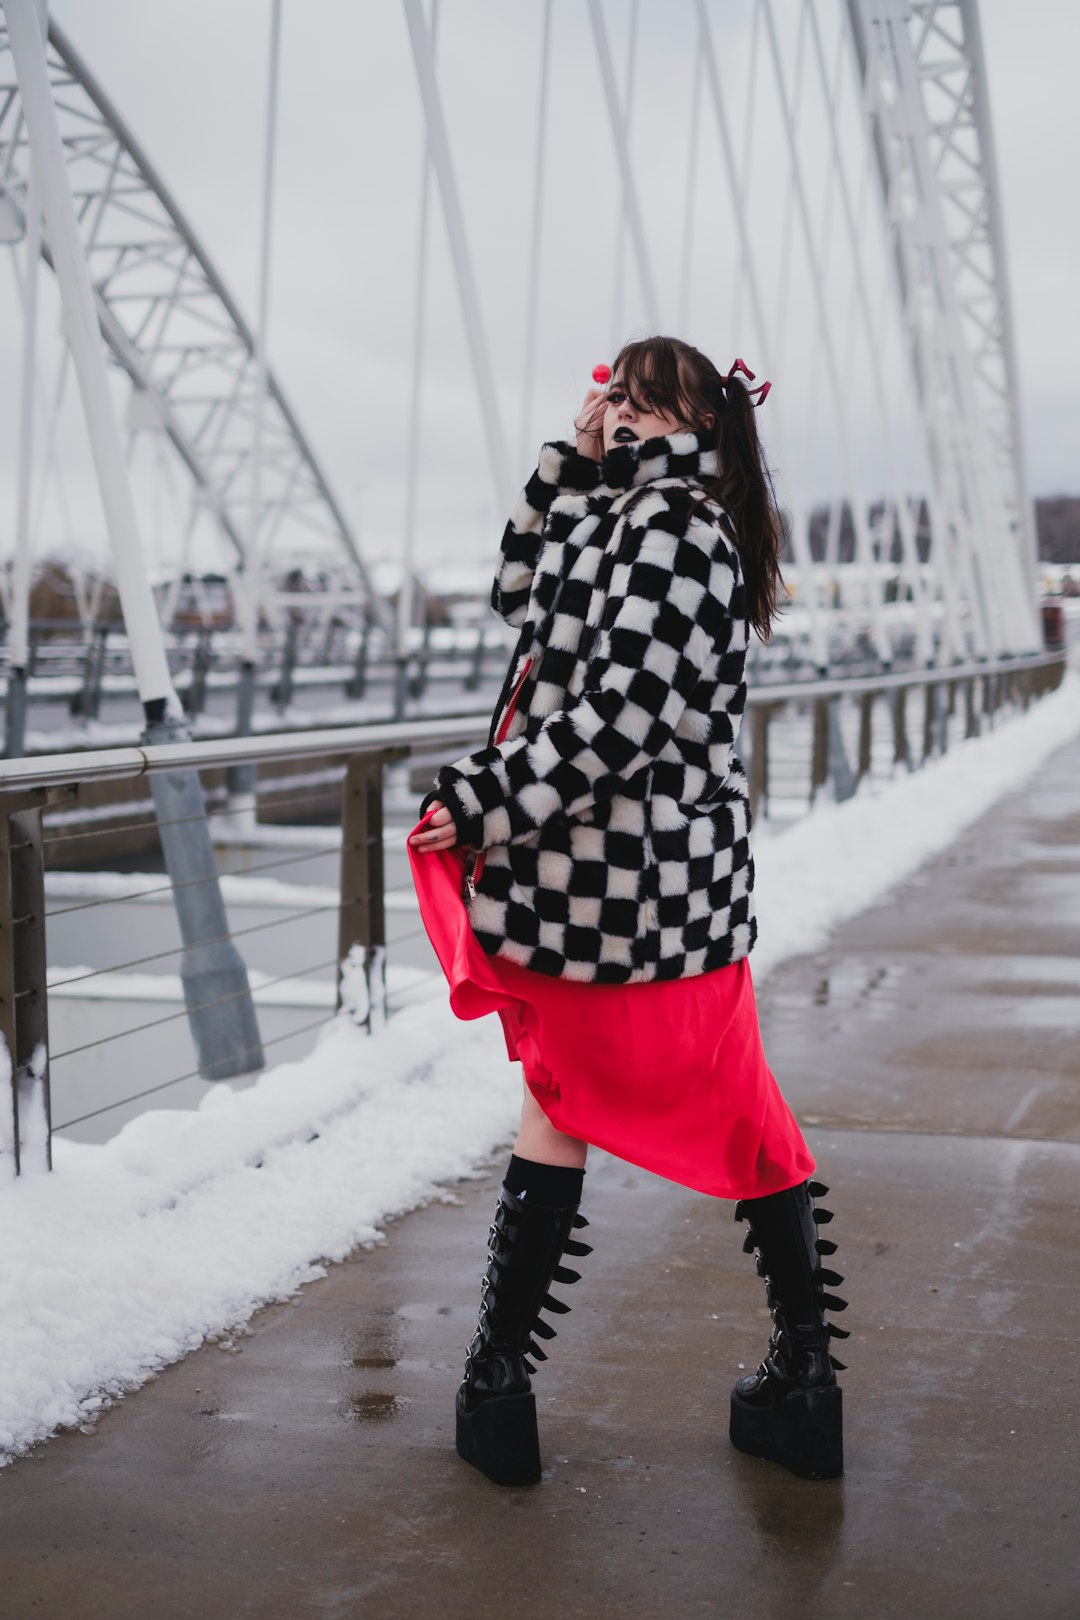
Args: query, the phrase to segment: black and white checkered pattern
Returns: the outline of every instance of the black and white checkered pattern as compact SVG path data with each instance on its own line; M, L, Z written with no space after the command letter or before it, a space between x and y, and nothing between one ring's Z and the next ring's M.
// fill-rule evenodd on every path
M695 976L745 957L756 937L747 781L734 747L745 704L744 667L748 628L739 556L729 518L696 480L716 472L715 452L690 432L618 447L596 464L563 443L547 444L506 528L492 601L497 613L522 631L486 748L440 770L434 793L452 811L461 843L486 852L482 875L469 907L470 924L485 950L549 975L606 984ZM495 746L499 720L528 658L532 662L504 741Z

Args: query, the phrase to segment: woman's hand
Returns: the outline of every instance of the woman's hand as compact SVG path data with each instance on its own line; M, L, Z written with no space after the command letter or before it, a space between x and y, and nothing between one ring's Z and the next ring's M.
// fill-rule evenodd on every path
M578 454L599 462L603 455L603 420L607 397L606 390L594 387L587 391L583 404L574 422Z
M422 831L410 836L409 843L420 853L432 853L453 847L457 841L457 831L450 811L438 801L434 801L430 807L430 818Z

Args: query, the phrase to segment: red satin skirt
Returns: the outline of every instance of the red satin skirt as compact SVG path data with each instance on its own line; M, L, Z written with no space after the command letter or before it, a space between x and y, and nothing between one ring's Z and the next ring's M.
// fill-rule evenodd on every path
M423 922L448 981L452 1012L465 1021L498 1012L510 1060L522 1062L525 1082L557 1130L666 1178L711 1195L730 1198L759 1197L794 1186L812 1175L816 1163L764 1057L748 959L693 978L624 985L602 985L569 981L528 970L484 951L471 929L462 896L464 855L457 849L421 855L409 844L409 858Z

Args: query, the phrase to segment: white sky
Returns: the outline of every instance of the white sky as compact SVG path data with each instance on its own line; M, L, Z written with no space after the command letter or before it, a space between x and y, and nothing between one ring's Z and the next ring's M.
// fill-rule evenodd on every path
M400 535L422 124L401 4L387 0L286 0L270 351L273 363L371 557L394 553ZM595 361L611 357L617 338L648 330L632 264L627 259L622 316L613 303L618 186L584 0L556 0L537 397L527 435L521 432L519 395L541 0L441 0L439 31L440 77L516 478L526 475L521 445L565 434ZM54 11L162 174L245 310L253 315L269 3L259 0L54 0ZM1071 0L984 0L981 5L1020 355L1031 479L1035 493L1076 492L1080 418L1075 297L1078 227L1069 179L1080 153L1076 68L1080 67L1080 8ZM800 246L788 247L780 123L766 93L754 125L755 161L748 209L771 314L784 308L784 360L762 422L783 488L791 480L803 500L823 499L842 479L836 433L824 412L816 316ZM440 213L434 207L418 549L423 560L491 555L502 523L488 468ZM695 21L691 0L641 0L634 153L667 330L676 323ZM733 217L723 189L714 125L704 119L693 274L685 334L724 364L762 348L736 291ZM13 494L17 327L13 279L0 273L0 552L5 551ZM849 354L854 467L864 493L879 494L885 474L857 334ZM750 0L711 0L731 122L741 130ZM73 524L84 544L98 542L102 522L77 431L62 441ZM616 62L624 60L629 0L605 0ZM908 384L897 347L884 335L881 349L903 413ZM819 12L831 62L841 0L821 0ZM775 0L787 50L794 37L795 0ZM804 128L809 158L819 124L808 90ZM921 454L912 435L903 462L914 486ZM46 511L44 543L62 540L59 512ZM838 267L832 277L834 304L849 295Z

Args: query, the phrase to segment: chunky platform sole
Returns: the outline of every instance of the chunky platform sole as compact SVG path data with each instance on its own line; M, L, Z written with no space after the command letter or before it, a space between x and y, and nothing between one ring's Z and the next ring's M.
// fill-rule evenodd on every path
M730 1438L735 1447L746 1454L779 1463L798 1476L809 1479L837 1478L843 1471L842 1392L838 1385L815 1389L794 1390L773 1406L759 1407L746 1402L734 1390L731 1397Z
M528 1394L495 1396L483 1401L470 1413L465 1411L459 1395L456 1408L456 1444L458 1455L478 1469L496 1484L518 1486L540 1483L541 1466L534 1394Z

